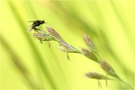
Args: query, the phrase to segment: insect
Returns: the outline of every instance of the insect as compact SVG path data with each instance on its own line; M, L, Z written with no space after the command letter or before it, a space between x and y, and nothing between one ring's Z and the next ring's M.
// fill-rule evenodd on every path
M45 21L43 20L37 20L35 21L30 21L28 22L33 22L31 26L30 32L32 29L36 30L40 30L37 28L36 27L41 25L45 23Z

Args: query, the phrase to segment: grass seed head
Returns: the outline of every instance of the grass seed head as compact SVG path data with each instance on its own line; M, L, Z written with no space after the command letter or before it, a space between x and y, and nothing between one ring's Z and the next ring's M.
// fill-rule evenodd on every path
M103 60L102 60L99 62L101 67L106 73L110 75L118 78L118 77L114 70L110 64Z
M76 49L76 48L64 41L60 42L60 47L58 48L65 52L74 53L80 53L79 50Z
M84 34L83 37L85 43L89 48L91 51L96 52L96 50L95 46L93 42L89 36L88 34Z
M63 41L63 40L59 33L58 33L52 28L51 27L47 27L49 34L55 39L53 40L59 41L57 42Z
M98 59L96 55L91 51L87 49L83 48L81 48L81 51L83 55L96 62L98 62Z
M90 72L86 74L85 75L89 78L91 78L100 80L104 80L109 79L109 78L101 74L94 72Z

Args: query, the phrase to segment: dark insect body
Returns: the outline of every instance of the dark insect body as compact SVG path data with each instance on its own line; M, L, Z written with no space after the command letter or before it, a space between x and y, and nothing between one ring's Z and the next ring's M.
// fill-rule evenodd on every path
M45 21L43 20L38 20L34 21L30 21L28 22L33 22L33 24L31 26L31 31L32 29L37 30L37 28L36 27L41 25L45 23Z

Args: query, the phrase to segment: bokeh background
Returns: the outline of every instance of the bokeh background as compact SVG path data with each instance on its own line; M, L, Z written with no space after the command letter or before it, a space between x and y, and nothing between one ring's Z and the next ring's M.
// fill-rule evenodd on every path
M28 90L35 89L39 88L43 90L91 90L101 90L99 87L98 89L97 80L87 78L84 74L88 72L97 72L105 75L105 72L100 68L98 64L80 54L70 54L71 61L68 61L66 57L66 53L64 53L57 48L59 45L55 42L51 42L51 48L48 47L48 42L40 43L37 39L33 38L32 33L28 32L27 31L31 24L27 21L36 20L45 20L47 23L41 26L46 32L46 26L50 26L54 28L67 42L79 49L82 47L87 48L81 36L85 33L89 34L95 44L99 55L103 58L110 63L117 73L122 79L133 87L134 85L134 77L135 69L134 71L135 57L135 25L135 0L0 0L0 90ZM109 84L106 88L105 81L101 81L102 85L102 90L126 90L130 90L126 85L116 80L107 81Z

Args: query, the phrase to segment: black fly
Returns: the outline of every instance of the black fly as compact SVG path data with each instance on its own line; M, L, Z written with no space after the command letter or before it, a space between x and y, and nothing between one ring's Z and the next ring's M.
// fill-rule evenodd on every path
M31 29L29 30L35 29L33 30L38 30L38 28L36 28L36 27L41 25L45 23L45 21L43 20L37 20L35 21L30 21L28 22L33 22L31 26Z

